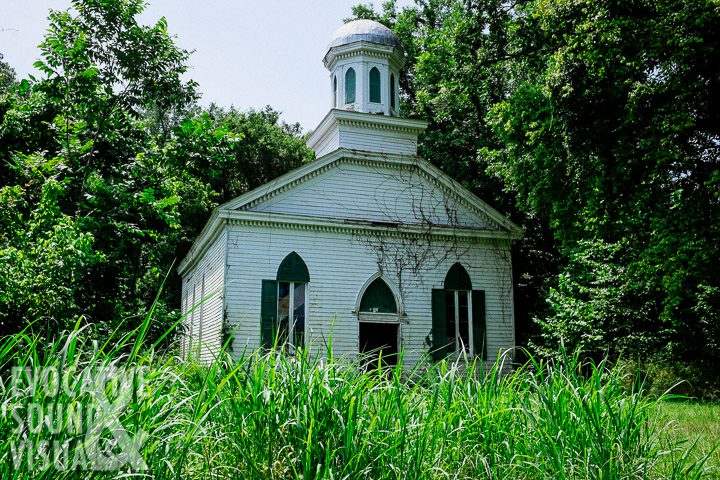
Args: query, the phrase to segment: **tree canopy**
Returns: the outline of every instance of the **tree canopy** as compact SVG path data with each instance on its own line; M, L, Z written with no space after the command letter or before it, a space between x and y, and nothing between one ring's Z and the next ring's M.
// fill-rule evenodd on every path
M430 121L422 146L424 155L524 224L528 233L515 254L519 297L538 328L534 344L549 353L562 341L589 354L655 355L691 362L717 374L718 359L720 281L715 273L720 257L720 143L720 3L716 1L640 0L623 1L553 0L500 1L420 0L401 10L390 0L378 11L367 5L355 6L354 17L377 19L392 28L406 47L409 66L402 83L405 112ZM530 302L535 294L546 302Z
M75 323L80 315L100 334L112 331L123 320L125 329L140 321L152 305L167 273L166 289L155 306L154 334L160 334L177 316L179 278L170 271L174 261L183 256L215 205L258 185L313 157L301 138L299 125L285 125L271 108L260 111L197 107L196 83L186 79L188 52L177 47L164 19L148 26L137 21L145 4L140 0L74 0L69 11L51 11L37 66L43 75L14 81L11 69L0 63L0 265L0 320L4 332L16 331L28 325L49 336Z

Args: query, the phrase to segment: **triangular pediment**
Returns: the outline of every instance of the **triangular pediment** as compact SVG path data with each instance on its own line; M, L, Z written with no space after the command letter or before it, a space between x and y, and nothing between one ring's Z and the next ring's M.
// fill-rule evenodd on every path
M339 151L308 164L220 207L227 210L311 217L344 221L368 222L381 225L420 225L498 231L517 236L520 231L518 227L426 161L415 157L367 155L349 151Z

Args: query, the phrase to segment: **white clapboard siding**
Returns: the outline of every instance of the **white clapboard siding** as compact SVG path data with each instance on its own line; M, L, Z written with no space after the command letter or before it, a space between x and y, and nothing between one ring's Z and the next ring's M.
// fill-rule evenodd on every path
M319 158L326 154L330 153L336 150L340 147L340 133L338 129L334 129L320 139L314 149L317 157Z
M332 168L292 188L249 207L251 211L280 213L405 224L425 224L493 229L498 228L486 218L462 204L455 195L445 194L417 169L400 168L389 164L372 164L340 163Z
M417 151L417 134L413 132L404 133L395 131L370 130L363 127L346 127L338 130L338 146L344 148L355 150L368 151L392 154L397 154L414 155ZM326 153L326 151L317 151L318 156ZM327 150L327 154L331 151Z
M225 268L225 251L227 243L227 234L223 231L216 239L193 268L184 276L182 289L185 296L182 306L183 314L190 312L185 319L184 326L189 335L182 341L183 355L195 355L201 362L208 362L212 360L219 350L222 342L223 308Z
M263 279L275 279L280 262L293 250L306 262L310 276L307 327L308 343L320 350L331 336L334 355L355 357L359 351L358 318L354 312L360 291L368 279L379 271L374 239L341 232L327 232L231 224L227 226L228 244L226 299L228 321L236 331L233 348L235 352L257 349L260 344L261 285ZM493 361L501 349L511 348L514 344L511 268L509 247L487 242L453 246L439 241L433 244L431 258L416 276L407 272L402 277L404 302L407 324L401 325L401 335L408 362L413 365L428 349L425 340L431 330L431 289L442 288L447 271L456 260L468 270L474 289L486 291L486 318L489 361ZM385 275L395 289L400 283L391 265L386 265Z

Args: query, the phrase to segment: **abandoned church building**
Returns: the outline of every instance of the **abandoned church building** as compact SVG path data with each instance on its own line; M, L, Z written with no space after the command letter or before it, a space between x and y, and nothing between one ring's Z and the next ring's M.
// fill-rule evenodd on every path
M356 358L359 353L382 350L384 356L403 350L408 366L427 358L482 356L489 362L514 345L513 297L510 246L522 233L518 227L430 163L417 156L417 138L426 126L422 121L399 117L399 74L405 59L399 42L390 30L375 21L359 20L345 24L336 33L323 60L328 70L332 107L307 142L317 159L217 208L179 268L182 279L182 309L187 314L182 351L208 361L218 351L228 332L233 332L230 350L236 354L264 347L323 351L330 341L336 357Z

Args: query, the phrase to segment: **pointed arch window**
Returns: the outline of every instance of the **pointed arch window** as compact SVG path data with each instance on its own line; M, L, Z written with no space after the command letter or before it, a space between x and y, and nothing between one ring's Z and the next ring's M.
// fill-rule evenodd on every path
M485 341L485 292L481 290L473 290L470 277L466 269L459 263L455 263L448 271L442 289L432 289L432 314L433 358L438 359L446 357L452 353L460 353L468 355L481 355L484 359L486 354Z
M396 93L395 80L394 74L390 74L390 107L393 109L397 108L396 107L396 101L395 97Z
M367 355L368 365L377 365L378 358L382 358L382 363L388 365L395 365L400 345L400 315L395 293L379 273L369 279L361 294L357 307L358 313L358 330L359 350L362 355Z
M377 67L373 67L370 71L369 75L370 97L370 102L375 103L381 103L381 81L380 72Z
M292 252L285 257L279 266L275 280L263 280L262 285L261 320L261 339L264 347L269 348L275 345L287 347L292 353L296 349L303 346L306 333L307 305L307 287L310 280L309 272L305 263L296 252Z
M345 103L348 104L356 102L356 74L354 68L350 68L346 71L345 78Z

